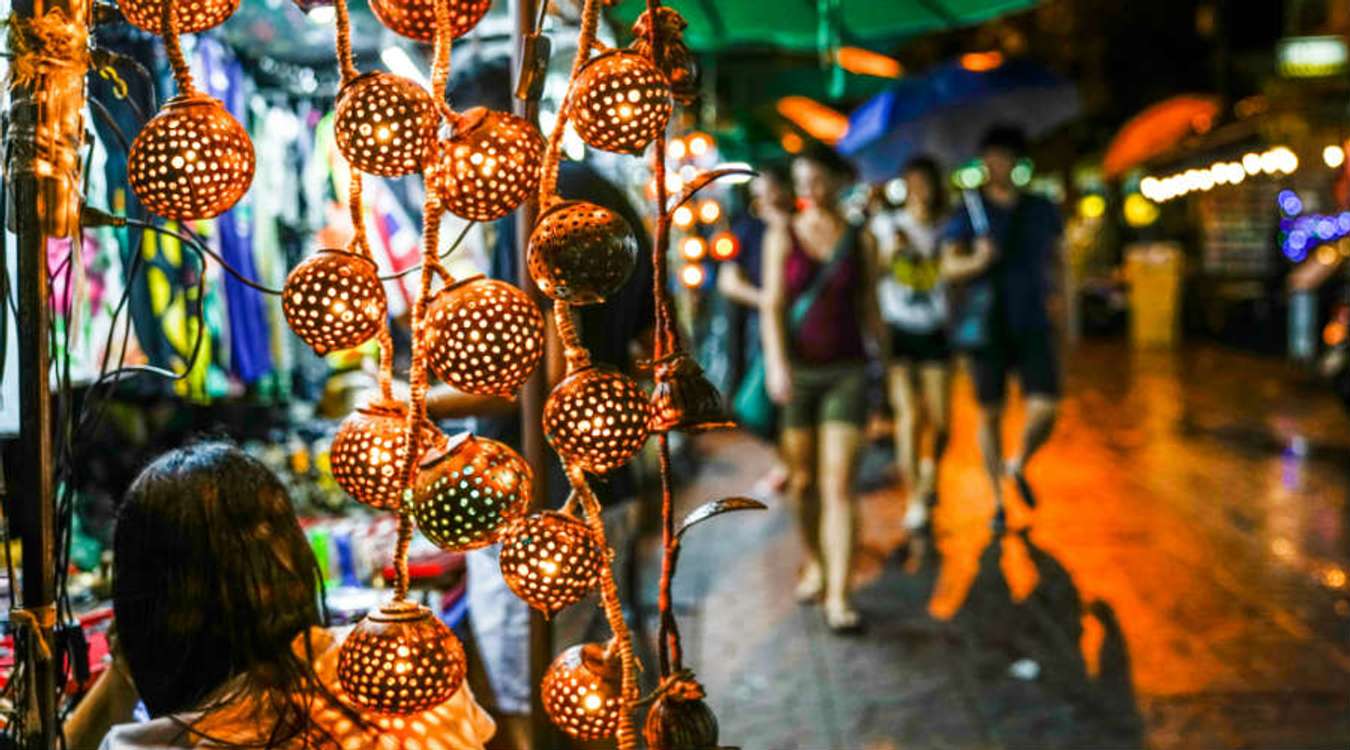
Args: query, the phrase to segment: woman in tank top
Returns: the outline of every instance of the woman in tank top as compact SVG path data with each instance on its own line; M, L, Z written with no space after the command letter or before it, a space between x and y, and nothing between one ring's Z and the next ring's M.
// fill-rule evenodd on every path
M939 240L946 221L946 202L940 168L932 158L918 157L907 164L901 174L907 188L906 204L899 210L874 216L871 228L877 239L881 269L877 290L881 313L890 334L890 354L887 364L887 387L894 414L898 472L908 491L905 525L912 532L928 527L929 508L936 503L939 464L946 447L948 432L949 379L952 356L946 333L948 310L945 290L941 282ZM920 459L923 443L930 444L929 455Z
M796 507L806 556L797 587L797 598L805 603L823 599L826 622L836 632L857 629L861 620L848 599L855 541L852 489L867 411L865 363L879 337L880 323L875 294L875 250L871 236L846 220L839 206L839 194L851 178L846 164L834 153L824 150L796 158L792 176L803 209L788 222L771 228L765 239L765 289L761 320L769 395L782 406L781 450L789 472L787 495Z

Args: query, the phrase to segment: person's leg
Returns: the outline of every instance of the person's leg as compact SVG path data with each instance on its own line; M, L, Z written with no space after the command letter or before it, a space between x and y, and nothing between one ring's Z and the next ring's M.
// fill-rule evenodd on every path
M846 630L858 627L859 617L849 601L850 586L856 539L853 489L868 409L865 372L861 368L841 371L823 397L819 414L820 428L818 476L822 510L821 543L826 576L824 609L827 622L833 630Z
M1035 496L1025 477L1025 469L1032 457L1049 439L1056 421L1059 386L1058 363L1049 331L1025 337L1021 343L1018 360L1019 376L1025 398L1025 417L1020 450L1007 464L1006 470L1013 479L1024 501L1033 508L1036 504Z
M897 362L888 368L887 381L890 400L894 413L894 423L897 465L906 489L912 494L918 482L918 461L917 430L919 422L919 404L913 369L907 362Z
M979 409L978 440L987 475L990 480L995 504L994 527L1001 531L1004 521L1002 481L1005 472L1002 445L1001 426L1006 386L1006 367L1001 352L990 350L973 354L969 361L971 375L974 382Z
M1018 473L1022 471L1036 452L1046 443L1052 433L1057 416L1057 401L1054 397L1038 394L1029 394L1026 400L1025 409L1025 424L1023 430L1021 452L1009 462L1009 469Z
M857 425L831 421L822 426L820 448L821 545L825 567L825 611L827 620L832 627L847 628L857 624L857 615L849 602L849 588L855 545L855 527L852 488L862 432Z
M820 536L820 500L817 492L816 471L816 436L814 427L785 427L781 437L781 454L787 470L785 490L786 499L796 512L798 530L802 540L805 557L796 588L796 598L803 602L812 601L819 597L824 588L824 576L821 559Z
M920 385L928 429L931 434L931 447L930 470L920 472L920 488L924 498L933 495L938 489L938 470L949 439L950 369L947 361L932 361L923 364L920 370Z

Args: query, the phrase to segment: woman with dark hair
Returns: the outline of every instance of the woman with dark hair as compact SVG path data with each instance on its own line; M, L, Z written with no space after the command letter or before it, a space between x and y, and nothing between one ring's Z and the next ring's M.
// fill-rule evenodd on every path
M857 629L861 618L848 599L855 539L852 490L867 412L865 363L869 344L879 345L880 321L874 293L875 251L870 235L846 219L840 207L840 194L852 178L847 166L835 153L824 149L799 156L793 164L793 180L802 209L789 221L770 227L765 239L764 294L761 311L767 387L771 397L782 406L781 452L788 468L787 494L796 507L807 557L795 592L801 602L823 599L826 622L835 632Z
M133 750L206 747L299 748L481 748L495 728L465 686L449 702L396 726L386 719L368 718L341 698L335 675L339 638L322 627L321 573L282 484L263 464L227 443L206 443L172 451L149 465L131 485L119 514L114 543L114 607L122 655L84 700L66 727L72 748L95 748L109 724L131 721L130 708L139 694L152 720L113 727L100 746L108 750Z
M940 238L946 223L947 197L939 167L933 159L920 156L908 163L900 174L906 187L906 200L901 210L875 215L872 226L879 248L881 271L877 292L881 314L890 332L890 358L887 364L887 387L894 414L898 471L909 493L904 526L912 532L927 527L930 507L936 503L939 464L947 443L950 365L953 357L946 333L948 306L941 278ZM920 460L920 446L926 438L931 443L930 455Z

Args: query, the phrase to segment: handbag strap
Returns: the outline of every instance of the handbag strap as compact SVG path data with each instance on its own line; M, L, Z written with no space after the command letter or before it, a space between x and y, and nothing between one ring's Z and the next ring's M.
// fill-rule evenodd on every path
M840 242L846 246L838 249L821 267L806 289L801 292L793 303L789 315L789 327L794 332L801 324L822 293L826 284L835 271L853 252L853 247L856 243L857 226L850 224ZM794 242L799 243L794 230L789 227Z

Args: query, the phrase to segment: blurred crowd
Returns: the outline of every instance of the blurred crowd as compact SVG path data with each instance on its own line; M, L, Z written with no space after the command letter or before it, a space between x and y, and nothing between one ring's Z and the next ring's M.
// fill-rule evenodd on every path
M762 482L761 492L781 492L795 509L805 550L795 593L802 603L820 602L829 628L848 633L862 626L848 592L855 541L853 494L861 452L876 414L889 411L894 433L894 478L906 488L905 527L915 536L930 532L930 510L938 503L939 471L949 437L950 384L955 366L962 362L973 383L981 417L977 436L996 509L990 524L1003 532L1005 484L1030 508L1037 503L1025 469L1052 432L1059 389L1059 366L1048 304L1054 286L1062 224L1056 205L1017 187L1012 172L1027 149L1026 136L1014 127L996 126L981 139L980 156L985 179L979 190L951 191L942 165L923 155L902 168L903 200L893 206L875 189L861 214L844 207L844 196L854 188L855 176L848 163L824 146L802 152L789 163L760 165L746 213L732 224L741 250L735 262L722 265L717 284L723 296L744 308L733 408L741 424L777 446L780 463ZM1025 403L1020 445L1004 447L1001 435L1010 379L1016 381Z

